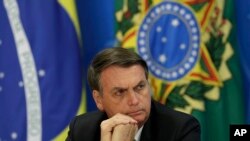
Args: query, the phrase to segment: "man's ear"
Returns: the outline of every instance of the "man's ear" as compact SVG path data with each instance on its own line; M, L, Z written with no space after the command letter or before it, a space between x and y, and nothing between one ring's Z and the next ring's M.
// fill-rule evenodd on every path
M95 101L97 107L100 111L104 111L103 107L102 98L101 93L100 95L99 91L95 90L93 90L92 95Z

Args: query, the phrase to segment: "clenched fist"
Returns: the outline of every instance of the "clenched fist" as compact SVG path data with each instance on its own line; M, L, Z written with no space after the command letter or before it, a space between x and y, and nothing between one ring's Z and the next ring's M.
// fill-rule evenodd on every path
M133 141L135 135L137 131L137 121L130 117L126 115L120 114L116 114L116 115L108 119L103 121L101 124L101 141Z
M136 124L119 124L121 125L117 125L114 129L112 136L112 141L133 141L136 133L138 129Z

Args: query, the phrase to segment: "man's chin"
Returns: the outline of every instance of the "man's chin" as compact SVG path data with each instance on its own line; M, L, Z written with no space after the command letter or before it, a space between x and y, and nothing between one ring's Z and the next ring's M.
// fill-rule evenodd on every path
M145 122L146 118L144 115L138 115L131 118L135 119L138 123L139 124L141 124Z
M141 126L141 124L144 124L146 120L146 113L142 110L140 111L135 112L127 114L134 119L139 123L139 126Z

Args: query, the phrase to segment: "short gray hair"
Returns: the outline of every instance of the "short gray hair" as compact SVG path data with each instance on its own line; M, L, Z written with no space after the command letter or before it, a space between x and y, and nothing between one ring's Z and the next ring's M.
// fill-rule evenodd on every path
M133 65L139 64L140 65L144 68L146 78L148 79L148 67L145 61L136 53L132 50L127 49L120 47L114 47L112 48L108 48L103 50L96 55L93 59L88 69L88 77L87 75L88 82L92 90L102 91L100 90L102 90L100 82L100 78L102 71L106 68L110 66L115 65L122 67L129 67Z

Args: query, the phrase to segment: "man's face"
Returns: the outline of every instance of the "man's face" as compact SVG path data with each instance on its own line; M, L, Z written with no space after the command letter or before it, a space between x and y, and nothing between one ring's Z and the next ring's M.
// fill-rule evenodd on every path
M133 66L126 68L121 67L117 66L111 66L105 69L101 74L100 80L102 89L102 94L96 91L93 92L99 95L96 99L94 95L97 106L100 110L105 111L109 118L118 113L127 115L133 118L138 122L140 126L145 123L148 118L150 113L151 101L150 88L147 80L145 74L143 67L139 65L133 65Z

